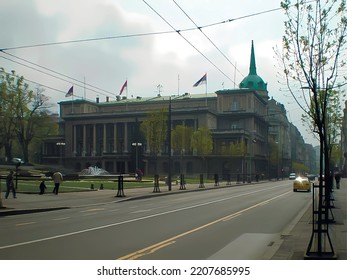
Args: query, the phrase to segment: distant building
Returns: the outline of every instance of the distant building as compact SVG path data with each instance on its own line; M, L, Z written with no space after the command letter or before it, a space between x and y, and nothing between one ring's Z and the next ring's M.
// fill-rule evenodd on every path
M79 171L88 166L99 166L111 173L134 173L137 166L143 170L146 175L157 173L163 175L167 174L169 166L168 157L171 152L172 168L172 175L182 174L193 175L204 173L211 177L215 174L219 174L224 177L231 175L233 179L254 179L260 176L272 177L287 176L291 169L291 162L294 149L298 155L304 152L304 145L295 145L296 132L292 132L293 126L288 122L283 105L279 104L275 101L268 98L267 84L257 75L253 42L252 41L249 74L241 81L239 89L226 89L206 94L191 94L187 93L179 96L158 96L150 98L133 98L119 97L114 102L108 99L104 102L100 102L99 98L94 102L86 100L76 100L59 102L60 110L62 135L54 139L47 139L44 145L43 154L44 162L54 164L60 162L67 168ZM205 127L211 130L214 145L212 153L203 157L193 152L182 151L178 152L168 151L168 143L163 143L161 152L154 157L139 130L140 123L144 121L150 112L157 111L164 107L168 108L171 102L171 129L180 124L191 127L195 130ZM271 173L269 139L277 145L277 165L280 169ZM239 153L230 152L230 145L241 145L245 148ZM303 150L298 152L299 148Z

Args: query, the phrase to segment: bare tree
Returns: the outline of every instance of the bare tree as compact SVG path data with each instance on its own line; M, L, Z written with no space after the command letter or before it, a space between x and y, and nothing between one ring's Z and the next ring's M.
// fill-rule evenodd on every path
M325 174L325 197L329 196L331 172L330 159L331 151L333 124L331 118L331 110L334 106L333 102L346 84L346 32L347 24L345 0L318 0L314 1L298 0L292 6L290 0L283 0L281 5L287 17L285 23L285 33L283 37L283 48L281 53L278 49L276 51L283 67L286 84L293 98L311 120L313 132L317 135L320 143L320 186L319 205L322 206L322 194L323 184L322 175ZM319 248L320 254L323 248Z

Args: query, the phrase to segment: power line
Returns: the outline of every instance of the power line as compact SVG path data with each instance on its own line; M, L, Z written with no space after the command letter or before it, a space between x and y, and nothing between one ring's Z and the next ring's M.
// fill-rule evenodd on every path
M221 21L200 26L193 28L189 28L177 30L159 31L142 33L132 34L120 35L100 37L93 38L79 39L63 41L55 42L41 43L29 45L16 46L12 47L6 47L0 48L0 51L6 51L10 50L30 48L50 46L66 44L80 43L96 41L120 39L137 37L150 36L168 34L178 32L183 32L192 31L198 29L200 30L206 28L228 23L235 21L264 14L280 10L283 8L276 8L251 14L234 18ZM314 2L314 0L307 2ZM290 5L293 6L295 5Z
M113 97L114 93L100 88L84 82L84 81L79 80L56 71L43 66L37 64L28 60L21 58L15 55L9 53L5 51L0 51L3 53L7 55L30 64L48 71L61 76L65 78L67 78L71 80L75 83L76 82L82 84L80 85L76 85L82 87L89 86L85 88L89 90L102 95L107 96L109 96L104 93L111 94ZM31 66L29 66L19 62L3 56L0 56L1 57L5 59L21 65L31 69L47 75L63 81L71 83L71 81L69 81L60 77L45 72L39 69L37 69ZM99 92L102 91L106 93Z
M178 35L179 35L191 46L201 55L212 65L221 73L227 78L231 81L234 82L230 77L226 74L214 63L204 54L187 39L181 34L181 31L176 29L161 15L149 4L144 0L142 1L153 11L165 22L174 30L175 30Z
M236 67L230 60L220 49L203 31L194 21L183 9L175 0L172 1L176 4L176 5L186 16L196 27L204 36L219 52L235 69L236 70L243 76L244 76ZM234 80L233 82L236 87L236 84Z

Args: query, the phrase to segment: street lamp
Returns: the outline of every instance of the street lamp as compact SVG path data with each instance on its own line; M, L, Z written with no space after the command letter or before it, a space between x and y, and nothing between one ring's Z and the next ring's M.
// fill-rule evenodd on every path
M62 160L63 154L63 147L67 144L64 142L57 142L56 145L57 146L59 147L59 157L60 165L63 165L63 158Z
M142 143L138 142L133 142L135 143L131 143L133 144L131 145L135 147L135 155L136 159L135 160L136 168L135 170L139 169L138 168L138 147L141 147L142 145Z

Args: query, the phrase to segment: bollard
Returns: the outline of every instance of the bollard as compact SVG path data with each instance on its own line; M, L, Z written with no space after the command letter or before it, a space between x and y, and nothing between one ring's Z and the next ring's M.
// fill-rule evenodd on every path
M122 175L121 175L119 176L118 177L118 191L116 197L125 197L124 191L124 187L123 182L124 184L124 179Z
M214 183L215 181L214 186L219 186L219 179L218 174L214 174Z
M199 188L204 188L205 187L204 184L203 174L200 174L200 181Z
M160 175L156 174L154 176L154 188L153 193L155 193L160 192L159 183L159 176Z
M186 190L185 183L185 181L184 174L181 174L180 177L180 186L179 190Z
M229 174L227 174L227 181L226 185L231 185L231 175Z

